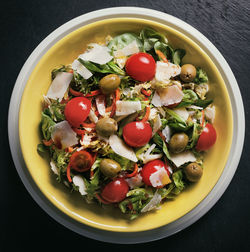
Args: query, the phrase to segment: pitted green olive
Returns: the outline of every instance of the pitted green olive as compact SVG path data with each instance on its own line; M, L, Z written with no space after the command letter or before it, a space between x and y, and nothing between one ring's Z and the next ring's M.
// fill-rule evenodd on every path
M118 128L117 122L113 119L108 117L105 117L101 119L96 123L96 130L98 134L104 137L108 137L116 132Z
M203 174L203 170L201 166L194 162L189 164L185 167L184 168L184 172L187 178L190 182L196 182L201 178Z
M189 82L193 81L196 75L196 69L194 65L190 64L185 64L181 67L181 71L180 76L181 80L185 82Z
M169 144L170 151L174 153L179 153L183 151L185 150L183 149L185 149L187 145L189 140L188 136L184 133L175 133L171 138Z
M116 176L121 170L121 168L120 164L115 161L111 159L102 159L102 161L100 163L100 169L102 173L106 176L111 178Z
M100 88L103 94L110 94L114 92L119 86L121 81L119 76L115 74L109 74L102 78L99 83Z

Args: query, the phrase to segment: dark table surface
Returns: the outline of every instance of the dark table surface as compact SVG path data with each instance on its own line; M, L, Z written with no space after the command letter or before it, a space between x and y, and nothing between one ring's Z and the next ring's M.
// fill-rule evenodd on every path
M108 7L123 6L135 6L155 9L175 16L185 21L196 28L208 38L218 49L223 55L229 64L238 82L244 102L246 118L246 137L242 157L235 175L227 190L211 210L195 223L184 230L170 237L145 244L148 248L156 248L174 251L250 251L250 186L249 145L250 141L249 126L250 121L249 114L250 101L249 97L250 45L250 0L215 1L209 0L186 1L182 0L167 1L159 0L129 0L125 1L113 0L107 1L101 0L87 1L81 0L60 1L56 0L44 1L36 1L32 0L26 1L10 0L1 2L0 15L1 75L0 73L1 97L0 102L2 110L1 131L1 149L2 161L0 177L1 197L1 212L0 251L10 251L11 247L22 248L28 250L42 248L50 250L54 247L59 250L70 249L103 249L107 248L116 249L146 248L144 244L130 245L115 245L89 239L81 236L67 229L55 221L44 212L31 197L20 180L13 163L9 148L7 133L7 119L9 102L14 83L21 68L27 58L39 43L56 28L73 18L90 11Z

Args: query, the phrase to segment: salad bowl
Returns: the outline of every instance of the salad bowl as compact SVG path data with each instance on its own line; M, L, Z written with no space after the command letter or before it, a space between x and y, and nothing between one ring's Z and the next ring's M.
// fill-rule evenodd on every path
M158 239L172 234L186 227L198 219L212 207L222 194L230 182L238 164L242 148L244 136L244 112L238 87L235 79L229 67L217 49L200 33L185 23L171 16L155 11L139 8L112 8L87 14L77 18L60 27L42 42L27 61L19 76L13 93L9 115L9 130L15 126L16 138L9 136L13 158L19 174L28 190L41 207L51 216L62 224L76 232L95 239L119 243L135 243ZM208 73L210 89L209 97L213 99L216 110L215 125L217 133L217 142L205 155L204 172L202 179L185 190L173 200L169 200L161 205L160 209L143 214L131 222L116 209L108 206L103 207L96 204L88 204L84 201L79 193L70 193L67 187L57 182L49 166L49 160L47 156L41 156L37 151L37 146L41 140L39 127L42 105L43 95L47 93L51 80L51 70L60 65L71 64L77 56L85 50L86 44L104 42L107 35L114 36L126 32L137 33L145 27L150 27L165 34L171 44L178 48L184 48L186 52L183 62L201 66ZM15 105L21 106L16 120L12 112ZM18 97L19 103L14 105L14 96ZM126 232L126 237L122 236Z

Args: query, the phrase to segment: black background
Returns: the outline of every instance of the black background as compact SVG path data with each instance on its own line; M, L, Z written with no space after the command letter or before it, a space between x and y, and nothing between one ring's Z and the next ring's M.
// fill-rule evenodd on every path
M1 1L0 10L0 49L1 53L0 84L1 90L0 94L1 116L1 170L0 175L1 199L0 251L10 251L11 247L29 250L45 249L50 250L54 247L59 251L80 249L85 251L91 249L140 249L151 248L169 251L250 251L250 183L249 151L250 135L248 131L250 122L249 115L250 99L249 101L250 69L250 0L215 1L209 0L190 1L178 0L171 1L155 0L146 1L134 0L121 1L117 0L104 1L99 0L87 1L81 0L19 1ZM234 73L241 91L245 107L246 121L246 136L244 148L241 160L235 175L228 188L221 198L209 212L198 221L184 230L170 237L150 243L133 245L116 245L92 240L81 236L67 229L56 222L43 211L31 197L23 185L17 173L12 160L9 148L7 132L7 121L9 101L16 78L24 62L39 43L54 30L71 19L87 12L103 8L117 6L135 6L155 9L175 16L185 21L196 28L212 42L224 56Z

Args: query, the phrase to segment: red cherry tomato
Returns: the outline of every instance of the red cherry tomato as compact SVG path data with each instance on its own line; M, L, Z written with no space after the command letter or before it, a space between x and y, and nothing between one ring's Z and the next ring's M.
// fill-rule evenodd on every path
M93 161L93 159L90 153L84 150L80 151L78 151L74 152L70 158L70 164L71 168L79 172L84 172L90 169L92 165Z
M150 176L154 173L158 171L160 169L164 168L166 171L168 176L168 178L170 174L166 164L162 161L158 159L151 161L145 164L142 169L141 171L141 175L144 183L147 185L152 186L152 184L150 180ZM163 177L161 181L162 185L160 186L156 186L159 187L157 188L162 187L168 183L164 183L164 179Z
M208 123L207 123L202 132L197 142L196 149L199 151L203 151L207 150L213 146L215 144L217 136L216 131L212 124Z
M125 125L123 129L123 137L125 141L129 146L136 147L140 147L145 145L148 143L152 136L152 129L149 123L147 122L142 122L138 121L140 122L131 122Z
M156 64L154 58L149 54L143 52L139 52L130 56L126 63L126 73L134 79L143 82L152 80L155 75L156 68Z
M126 195L129 189L128 183L126 182L124 178L117 178L106 185L103 190L101 194L101 197L105 200L111 203L114 203L119 202L126 198Z
M74 127L80 127L80 126L87 118L89 114L91 107L91 102L87 98L81 97L77 97L72 99L66 104L64 113L65 115L66 120Z

